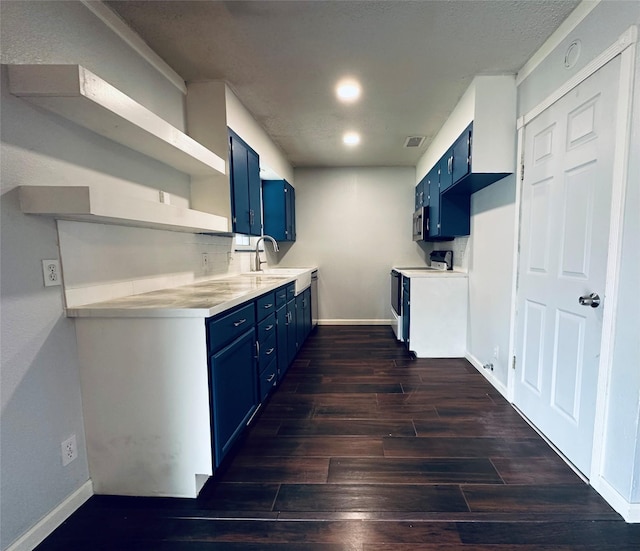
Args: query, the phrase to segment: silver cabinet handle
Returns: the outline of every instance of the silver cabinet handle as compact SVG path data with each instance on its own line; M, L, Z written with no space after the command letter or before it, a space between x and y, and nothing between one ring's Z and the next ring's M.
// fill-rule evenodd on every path
M272 347L272 348L266 351L265 354L266 355L270 355L274 352L275 348Z
M247 319L241 319L238 321L233 323L234 327L237 327L241 325L247 321Z
M264 309L269 309L273 307L273 303L269 303L263 306Z
M274 372L267 380L268 383L272 382L276 375Z
M271 331L270 330L274 327L272 323L271 325L269 325L265 328L265 332Z
M597 308L600 304L601 299L597 293L590 293L592 294L579 297L578 300L579 304L585 306L590 306L593 308Z

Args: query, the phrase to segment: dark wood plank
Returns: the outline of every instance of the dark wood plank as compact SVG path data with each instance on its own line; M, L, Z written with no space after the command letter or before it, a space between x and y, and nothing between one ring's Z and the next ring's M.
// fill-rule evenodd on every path
M625 550L636 550L640 548L640 525L631 525L619 522L603 521L599 522L577 521L571 522L517 523L504 524L491 522L479 523L458 523L458 530L464 543L473 545L482 544L488 544L501 545L505 544L571 546L575 549L581 546L590 549Z
M388 383L374 384L354 382L355 383L344 383L304 382L298 384L296 392L304 394L318 394L322 393L327 394L362 393L402 393L403 391L401 383Z
M447 437L399 438L388 437L383 439L384 455L390 457L501 457L505 456L514 457L541 457L548 456L553 453L545 442L539 439L512 439L477 437L463 437L459 438Z
M249 438L238 453L238 457L252 457L256 458L270 456L287 457L298 456L317 457L350 456L363 457L376 456L381 457L383 453L382 438L340 436L332 437L293 436L289 437L267 438L261 437Z
M472 418L442 418L438 416L423 417L416 415L413 420L418 437L487 437L513 439L538 439L537 435L531 427L521 419L505 419L502 414L486 413Z
M545 485L556 484L573 484L584 485L584 483L560 457L554 455L542 457L506 457L492 458L491 460L504 481L508 484L527 484L534 485L541 484Z
M334 457L330 460L328 483L380 483L425 484L485 483L501 484L502 480L491 462L487 459L460 459L456 458L438 459L373 458Z
M275 503L274 509L280 511L310 511L314 512L333 511L373 512L377 511L394 512L403 512L448 511L452 512L467 511L468 507L458 486L389 484L385 485L371 484L347 484L299 485L283 484Z
M384 420L354 419L349 421L328 419L314 419L309 421L299 421L283 422L278 432L278 436L415 436L415 430L412 422L400 420Z
M314 457L278 457L264 456L258 460L254 457L241 456L231 463L224 475L224 480L231 482L277 482L325 483L327 479L329 463L329 459Z
M614 518L620 518L603 499L586 484L578 485L462 485L461 488L471 511L490 512L497 512L514 511L522 513L539 512L569 512L575 514L582 514L584 519L591 514L599 515L609 514Z
M227 482L216 483L207 488L206 495L201 497L198 501L198 509L202 510L229 511L267 511L271 509L279 488L279 484L270 484L261 482L251 483L242 481L241 483Z

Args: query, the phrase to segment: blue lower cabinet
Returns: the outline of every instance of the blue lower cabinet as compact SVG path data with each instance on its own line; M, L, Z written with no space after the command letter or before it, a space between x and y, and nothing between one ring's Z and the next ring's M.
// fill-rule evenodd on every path
M409 348L410 323L410 278L404 277L402 279L403 283L402 304L402 339L406 344L407 348Z
M210 393L212 421L212 439L214 451L214 467L218 467L252 416L258 405L257 391L258 387L255 352L256 334L254 326L230 343L210 356Z
M277 363L278 381L282 380L289 367L287 338L288 330L288 319L286 301L276 312L276 321L277 353Z
M288 301L286 306L288 319L287 332L287 362L289 366L294 359L298 350L297 329L296 302L295 298Z
M264 402L270 393L278 383L277 369L277 359L275 356L272 361L268 365L261 373L259 379L260 402Z
M258 356L259 368L261 372L274 358L277 358L277 345L276 334L275 332L265 341L259 341L259 352Z
M260 405L283 377L311 329L311 305L309 288L296 297L293 283L261 296L256 299L206 321L209 362L211 426L214 468L218 468Z

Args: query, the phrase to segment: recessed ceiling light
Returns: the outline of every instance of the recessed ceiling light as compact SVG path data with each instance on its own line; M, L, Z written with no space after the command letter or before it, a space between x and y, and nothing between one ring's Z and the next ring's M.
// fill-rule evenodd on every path
M336 89L336 94L339 100L346 102L353 102L357 100L360 96L361 92L361 87L358 81L354 79L344 79L337 84Z
M348 132L343 135L343 142L345 145L352 146L358 145L360 142L360 135L356 132Z

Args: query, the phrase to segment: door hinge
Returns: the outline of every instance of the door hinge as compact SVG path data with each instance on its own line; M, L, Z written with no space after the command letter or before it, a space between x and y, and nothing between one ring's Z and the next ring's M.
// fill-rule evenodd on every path
M512 362L512 369L515 370L516 368L516 357L514 354Z

